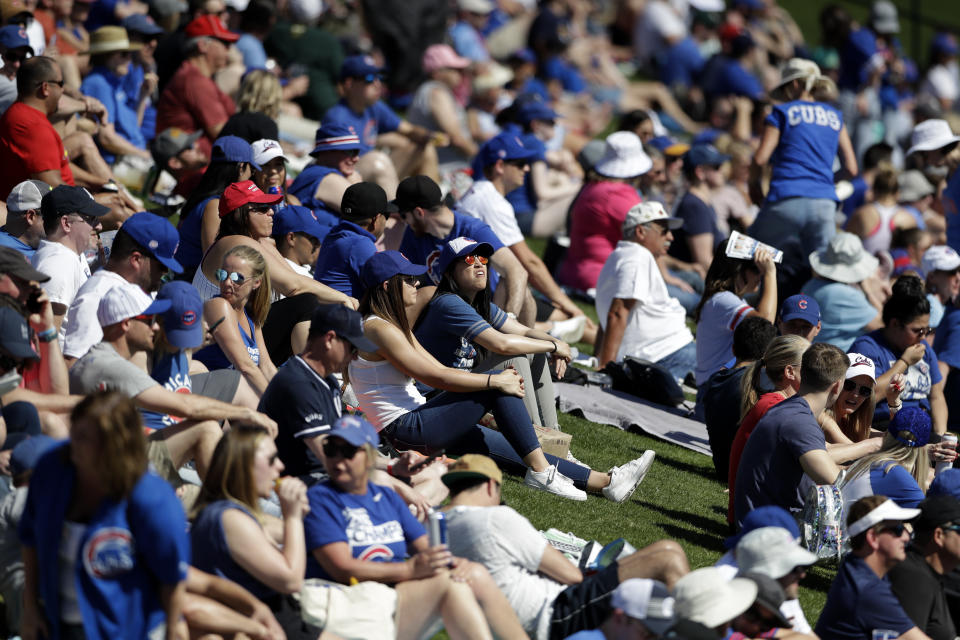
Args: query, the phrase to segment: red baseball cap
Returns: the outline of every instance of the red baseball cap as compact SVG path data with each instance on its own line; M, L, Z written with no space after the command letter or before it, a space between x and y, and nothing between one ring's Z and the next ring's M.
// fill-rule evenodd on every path
M189 38L208 37L231 43L235 42L239 39L239 35L227 29L218 16L214 15L203 15L196 18L187 25L185 29L185 33Z
M253 181L248 180L230 184L225 190L219 201L219 217L223 218L241 206L251 203L275 205L283 199L283 194L270 194L262 192Z

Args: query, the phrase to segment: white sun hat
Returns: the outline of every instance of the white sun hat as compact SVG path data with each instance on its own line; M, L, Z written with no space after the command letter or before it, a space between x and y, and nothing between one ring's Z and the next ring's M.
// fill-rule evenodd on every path
M955 136L946 119L931 119L920 123L914 127L911 136L911 146L907 152L907 156L919 151L932 151L960 141L960 136Z
M811 254L809 258L811 266L818 274L826 278L840 282L850 284L859 283L874 273L879 265L879 260L865 250L859 237L849 232L838 232L830 241L827 247Z
M605 139L604 155L594 167L595 171L602 176L621 179L637 177L649 171L652 166L652 161L643 150L641 140L636 134L626 131L620 131L611 134Z
M756 599L758 588L756 583L746 578L735 578L729 581L719 567L705 567L691 572L677 581L674 588L676 617L689 620L713 629L729 622L748 609Z
M762 527L753 530L744 535L735 548L735 559L741 572L754 572L776 579L785 576L798 566L808 566L817 562L817 556L800 545L789 531L781 527Z

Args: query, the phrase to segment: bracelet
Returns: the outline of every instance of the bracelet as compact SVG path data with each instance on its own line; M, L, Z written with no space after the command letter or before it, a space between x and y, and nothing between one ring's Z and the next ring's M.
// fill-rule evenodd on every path
M57 336L57 330L52 327L41 332L37 333L37 337L40 342L48 343L53 341Z
M490 388L491 376L493 374L488 374L486 386L487 390L488 389Z
M906 369L909 369L910 365L906 360L901 357L900 356L897 360L899 363L899 361L903 361L905 365Z
M552 353L556 353L558 349L558 343L555 341L551 341L553 348L551 352Z
M903 407L902 402L898 402L897 404L893 405L888 404L888 409L892 411L894 410L898 411Z

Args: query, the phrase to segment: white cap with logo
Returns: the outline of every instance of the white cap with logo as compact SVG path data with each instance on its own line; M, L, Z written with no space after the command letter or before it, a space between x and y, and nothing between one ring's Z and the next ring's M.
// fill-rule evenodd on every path
M683 219L669 216L661 203L656 201L646 201L631 207L628 211L622 227L624 233L639 225L657 221L662 221L666 223L671 230L680 228L683 224Z
M103 328L130 318L146 314L162 313L170 308L171 300L154 300L138 286L130 283L125 283L114 287L107 292L101 300L97 310L97 318Z

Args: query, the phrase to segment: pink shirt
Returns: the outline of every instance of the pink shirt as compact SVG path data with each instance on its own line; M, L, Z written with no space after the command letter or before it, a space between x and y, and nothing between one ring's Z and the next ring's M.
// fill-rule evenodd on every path
M595 288L602 267L622 237L622 225L630 208L642 201L635 187L623 183L602 181L586 185L574 204L569 232L571 243L558 277L561 283L580 290Z

